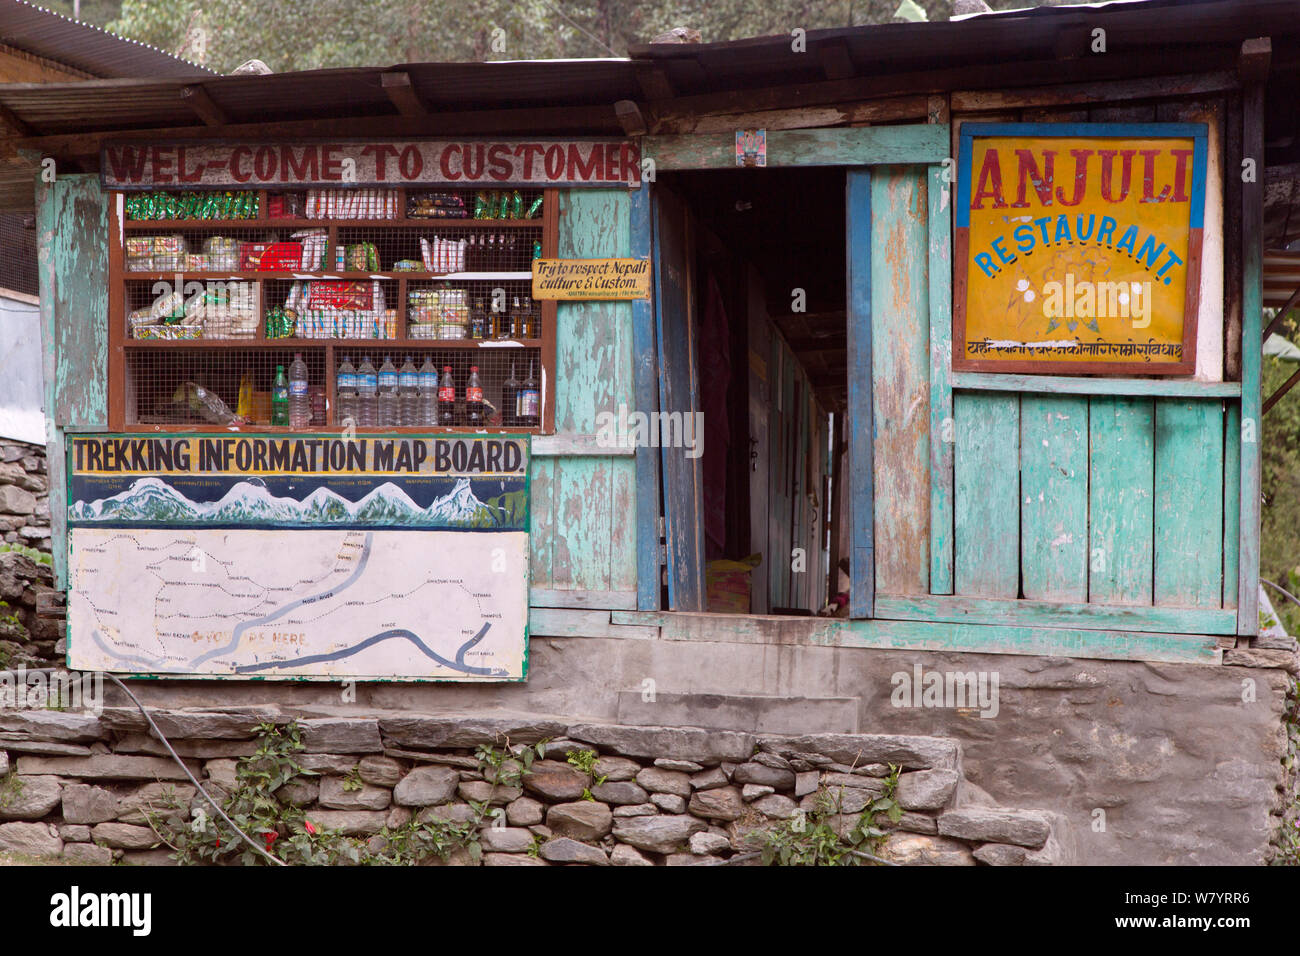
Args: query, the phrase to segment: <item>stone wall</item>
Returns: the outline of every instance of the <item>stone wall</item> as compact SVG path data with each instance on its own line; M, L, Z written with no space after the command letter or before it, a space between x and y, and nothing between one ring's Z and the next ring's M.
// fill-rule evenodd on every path
M469 800L500 805L502 820L479 831L485 865L708 865L758 863L763 831L831 799L837 812L826 821L842 833L853 827L863 809L884 792L890 763L902 768L893 795L904 811L878 849L883 858L902 864L963 865L1046 865L1073 860L1069 825L1050 812L997 808L963 780L961 746L952 739L914 736L819 734L794 736L682 728L626 726L525 717L402 714L301 718L305 748L297 762L317 774L287 783L313 825L370 840L375 852L384 848L380 829L432 818L465 822L475 819ZM0 851L97 863L170 864L170 855L144 817L147 809L185 821L195 809L207 805L134 708L109 707L100 716L49 711L0 711ZM220 800L235 786L236 761L254 750L253 736L259 721L289 719L279 708L248 708L231 712L161 711L151 714L195 775ZM491 785L474 756L474 747L533 744L546 739L545 757L534 762L519 787ZM565 760L575 750L595 753L594 779ZM473 863L469 853L459 849L447 862Z
M51 565L34 560L27 554L17 551L0 552L0 670L7 668L35 668L61 666L63 659L64 595L53 588Z
M0 438L0 534L5 543L26 545L48 553L51 547L51 530L45 448Z
M1049 809L1072 821L1080 863L1110 865L1222 864L1247 865L1267 863L1287 800L1283 773L1286 739L1282 720L1290 674L1276 668L764 644L748 641L544 637L530 640L528 681L514 684L451 684L357 683L355 708L371 712L539 713L579 716L591 722L631 725L690 726L776 734L880 732L956 739L961 743L965 776L1001 806ZM150 707L214 709L274 705L303 712L339 705L340 684L304 682L136 681L132 688ZM894 707L892 677L919 665L928 671L998 674L1001 701L997 716L985 718L972 708Z

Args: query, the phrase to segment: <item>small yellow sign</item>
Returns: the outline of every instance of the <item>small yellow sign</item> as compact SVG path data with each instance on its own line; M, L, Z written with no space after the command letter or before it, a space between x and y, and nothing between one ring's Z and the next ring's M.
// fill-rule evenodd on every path
M537 259L533 261L532 280L532 297L537 300L633 300L650 299L650 259Z

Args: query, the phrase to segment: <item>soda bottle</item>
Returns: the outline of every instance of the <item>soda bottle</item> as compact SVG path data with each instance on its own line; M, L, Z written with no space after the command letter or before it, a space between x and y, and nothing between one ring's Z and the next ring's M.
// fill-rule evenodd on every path
M300 352L297 352L288 370L288 424L294 428L304 428L311 422L311 412L308 379L308 370Z
M512 361L510 368L510 374L502 388L502 427L517 427L517 397L520 385L515 376L515 367Z
M271 426L289 426L289 386L283 365L277 365L271 396Z
M540 419L540 394L537 382L534 376L533 363L531 362L528 376L519 390L518 394L516 419L519 427L538 427Z
M438 376L437 370L430 357L426 356L425 360L418 372L419 407L417 424L427 426L437 424L437 410Z
M399 408L399 424L403 426L415 426L419 424L418 372L409 354L398 374Z
M336 408L335 423L341 426L345 425L348 418L352 419L354 424L359 424L358 419L357 373L348 356L344 356L343 361L338 370L336 378Z
M378 372L378 424L382 427L389 427L398 425L399 404L398 387L398 373L389 356L385 356L384 362Z
M456 393L451 366L443 366L443 372L438 391L438 424L444 426L454 426L456 422Z
M374 427L377 423L378 416L377 403L377 373L369 356L365 356L357 370L358 416L358 425L362 427Z
M466 389L466 424L470 426L482 426L486 421L482 389L477 366L471 366L470 374Z

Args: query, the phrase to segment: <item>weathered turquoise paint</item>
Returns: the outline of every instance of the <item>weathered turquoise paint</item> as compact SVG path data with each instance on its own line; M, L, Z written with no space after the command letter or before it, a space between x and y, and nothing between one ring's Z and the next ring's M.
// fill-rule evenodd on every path
M55 587L67 586L66 477L63 450L65 432L104 431L108 424L108 284L109 212L108 199L100 190L97 175L62 174L53 183L36 185L36 206L39 282L51 532Z
M952 301L951 184L945 180L946 167L930 166L928 177L927 205L928 221L928 248L930 383L930 593L951 594L953 590L953 404L951 378L951 311Z
M37 233L47 418L57 427L83 431L108 428L108 296L109 200L100 190L97 176L67 174L37 188Z
M875 586L874 484L872 384L870 374L873 367L872 308L872 174L863 168L847 172L846 197L847 249L846 253L848 384L847 417L850 573L850 613L852 618L869 618L873 614Z
M636 465L633 456L599 454L599 446L590 445L581 456L534 457L530 471L532 482L532 586L540 590L621 591L636 589ZM586 437L598 433L604 412L617 417L620 406L633 410L632 306L625 302L579 302L558 304L556 338L556 433ZM626 189L582 189L560 193L559 256L565 258L624 257L630 255L630 204Z
M659 626L659 640L715 641L761 645L791 645L987 653L1219 665L1222 657L1215 636L1198 634L1167 634L1125 630L1094 630L1071 628L984 625L881 620L811 619L806 618L652 612L615 611L610 614L613 625Z
M877 595L877 616L882 619L978 624L994 626L1022 626L1194 634L1235 634L1236 614L1231 610L1167 607L1102 605L1089 603L1061 603L1026 600L998 600L949 596L926 597Z
M1096 603L1149 605L1152 601L1154 476L1154 404L1149 398L1101 397L1090 400L1090 429L1089 493L1090 497L1089 560L1089 600Z
M1086 397L1022 395L1020 407L1021 447L1021 576L1025 599L1064 602L1085 602L1087 598L1088 488L1088 401Z
M1019 562L1019 395L963 393L954 396L955 438L954 482L955 498L955 585L957 594L996 598L1016 598L1018 594Z
M911 124L889 126L849 127L767 131L767 166L863 166L917 163L940 163L950 155L950 127L946 124ZM735 134L719 133L649 136L642 137L642 157L653 160L656 170L735 168Z
M917 253L928 248L927 172L924 167L900 167L872 170L871 279L872 365L875 533L882 545L875 553L876 592L923 594L929 592L930 548L930 454L929 307L928 256Z
M1161 399L1156 401L1155 420L1154 603L1199 607L1218 607L1222 605L1223 533L1223 406L1220 400Z
M660 539L660 472L658 451L643 442L635 450L636 551L637 607L643 610L657 610L661 607L660 556L657 544ZM658 411L658 351L653 303L647 299L631 302L633 330L633 384L636 408L649 415ZM653 228L649 186L644 186L630 193L630 251L633 258L651 258L653 254Z
M1210 397L1231 398L1241 395L1241 384L1236 382L1200 382L1188 380L1158 379L1097 378L1003 373L957 372L952 374L954 389L1032 393L1074 394L1097 396L1115 395L1202 398Z
M1240 538L1239 534L1241 478L1240 406L1236 403L1228 403L1225 408L1224 425L1224 517L1223 552L1223 608L1237 609Z

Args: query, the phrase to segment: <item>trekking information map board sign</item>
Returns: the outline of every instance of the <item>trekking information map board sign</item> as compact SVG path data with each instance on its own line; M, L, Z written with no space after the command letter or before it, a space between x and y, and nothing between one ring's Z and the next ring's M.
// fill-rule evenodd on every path
M75 669L151 674L279 678L501 681L525 678L527 633L529 448L527 436L375 435L350 440L318 435L77 436L69 441L69 665Z
M966 124L961 127L955 247L953 370L1079 374L1191 374L1194 370L1207 158L1206 124L1147 124Z

